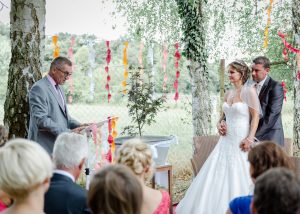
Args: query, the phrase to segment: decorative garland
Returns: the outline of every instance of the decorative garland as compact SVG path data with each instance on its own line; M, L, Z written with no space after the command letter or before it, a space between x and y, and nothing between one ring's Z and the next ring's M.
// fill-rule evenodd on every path
M272 9L273 0L270 0L270 2L269 6L267 10L267 16L268 16L267 20L267 24L265 28L264 35L265 39L264 37L264 42L263 47L266 48L268 47L269 30L269 27L271 23L271 17L270 17Z
M296 53L297 69L298 73L297 74L297 80L300 80L300 49L297 49L295 48L286 41L285 36L283 33L279 32L278 31L278 36L281 38L284 45L283 54L285 61L288 61L287 51L286 49L290 50L292 52Z
M109 144L109 148L110 147L107 154L106 153L106 158L109 162L113 162L114 158L115 148L115 143L114 139L117 135L116 126L116 120L118 119L114 118L108 117L108 138L107 140Z
M163 47L163 66L162 64L164 76L163 83L163 90L165 93L167 88L166 85L167 87L167 82L168 78L166 70L167 61L168 53L167 47L165 44Z
M126 41L125 43L124 41L123 57L124 72L123 74L124 80L122 82L122 93L125 94L127 93L127 88L126 90L127 83L126 81L128 77L128 64L127 55L128 41Z
M111 79L110 75L109 74L109 64L111 60L111 51L109 46L110 42L108 41L106 41L107 52L106 61L107 65L105 67L105 71L107 74L107 81L105 87L105 88L108 92L108 102L110 102L111 96L112 96L110 92L110 88L109 83Z
M144 45L141 41L139 48L138 57L139 66L140 78L140 80L142 84L142 79L144 78L142 78L144 73L143 58L143 56L142 58Z
M180 71L178 70L179 66L179 61L181 56L179 50L179 43L176 43L175 46L176 50L175 53L174 57L175 55L175 64L176 74L176 78L174 82L175 93L174 100L177 101L179 97L178 86L178 82L179 84L178 80L180 75Z
M60 49L57 43L58 41L58 37L59 36L56 35L52 36L52 40L54 47L53 57L56 58L60 55Z
M287 89L286 84L283 80L281 84L282 85L284 94L284 100L287 101L287 96L286 98Z
M75 43L75 39L72 35L71 39L70 46L68 50L68 56L72 63L72 70L74 73L75 67L75 65L73 51L73 47ZM69 78L69 90L68 103L71 104L72 104L74 91L74 84L73 77L72 74Z

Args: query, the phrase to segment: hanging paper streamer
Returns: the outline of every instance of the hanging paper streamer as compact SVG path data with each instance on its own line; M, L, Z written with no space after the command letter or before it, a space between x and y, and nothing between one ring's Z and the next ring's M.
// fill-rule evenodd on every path
M163 83L163 91L165 92L167 87L165 86L167 86L167 82L168 78L166 70L167 61L168 53L167 47L165 44L163 47L163 66L162 64L164 76Z
M115 144L115 140L114 140L117 136L116 126L117 124L117 118L112 118L111 129L112 127L112 134L113 140L111 146L112 161L114 161L114 156L116 148Z
M297 80L300 81L300 52L298 52L297 54L296 52L296 56L297 68L298 73L297 76Z
M75 39L72 35L71 39L70 46L68 50L68 56L72 63L72 70L74 73L75 67L75 65L73 51L73 47L75 43ZM69 88L68 103L71 104L73 100L74 88L74 84L73 77L72 74L69 78Z
M116 148L114 139L115 139L117 135L116 127L117 119L119 118L115 117L108 117L108 138L107 140L109 144L109 149L106 155L106 161L107 159L110 163L114 161L114 157L115 151Z
M283 80L281 84L282 85L284 94L284 100L287 101L286 95L287 91L287 89L286 84Z
M53 57L56 58L60 55L60 51L59 47L57 43L58 41L58 37L59 36L55 35L53 37L52 35L52 40L54 47Z
M139 47L138 60L139 64L140 80L142 85L143 76L144 72L143 65L143 56L142 58L143 54L143 50L144 46L142 42L141 42Z
M300 51L300 50L295 48L286 41L285 36L283 33L279 32L278 31L278 36L281 37L283 43L285 47L286 48L291 51L295 53L299 53Z
M127 92L126 88L127 84L126 79L127 81L128 75L128 65L127 54L128 42L126 41L125 43L124 41L123 57L124 72L123 74L124 80L122 82L122 88L123 88L122 90L123 94L126 94Z
M284 48L282 52L282 56L286 63L287 61L288 63L289 58L288 60L288 53L285 47Z
M175 64L176 76L175 76L176 78L174 82L174 86L175 92L174 100L177 101L179 97L178 86L178 82L179 84L178 80L180 75L179 66L179 61L181 56L179 50L179 43L176 43L175 46L176 50L175 53L174 57L175 55Z
M300 50L295 48L286 41L285 36L283 33L279 32L278 31L278 36L281 37L282 41L284 45L284 49L283 52L287 50L286 49L290 50L292 52L296 53L297 69L298 73L297 74L297 79L300 80ZM285 59L287 61L288 61L288 57L287 60ZM287 55L286 56L287 58Z
M105 71L107 74L107 81L105 87L105 88L108 92L108 102L110 101L111 97L109 82L110 82L111 78L109 74L109 64L111 60L111 51L109 46L110 42L108 41L106 41L107 52L106 61L107 65L106 63Z
M273 0L270 0L270 2L269 6L267 10L267 24L265 28L264 35L264 42L263 47L266 48L268 47L269 30L269 27L271 23L271 17L270 17L272 9Z

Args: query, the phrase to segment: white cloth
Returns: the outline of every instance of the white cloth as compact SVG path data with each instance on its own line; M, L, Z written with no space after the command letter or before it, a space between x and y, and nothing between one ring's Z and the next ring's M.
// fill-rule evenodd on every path
M226 116L227 132L226 136L222 136L214 149L204 164L202 168L192 183L183 199L178 205L176 209L176 214L224 214L229 206L229 202L234 198L239 196L248 195L250 192L252 184L249 171L249 164L247 160L247 153L241 151L239 147L240 142L248 136L250 127L250 115L248 105L245 103L239 102L234 104L231 106L225 102L223 105L223 110Z

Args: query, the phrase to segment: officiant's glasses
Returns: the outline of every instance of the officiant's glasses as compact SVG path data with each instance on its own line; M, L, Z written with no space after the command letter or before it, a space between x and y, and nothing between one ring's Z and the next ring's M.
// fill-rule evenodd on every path
M70 72L64 71L59 68L55 68L64 74L66 78L67 77L72 75L72 72Z

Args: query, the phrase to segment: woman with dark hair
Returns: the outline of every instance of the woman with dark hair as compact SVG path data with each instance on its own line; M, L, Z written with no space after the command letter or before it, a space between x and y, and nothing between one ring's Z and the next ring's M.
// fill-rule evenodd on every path
M111 165L104 168L97 172L93 177L91 183L89 187L88 198L88 205L94 214L140 214L143 200L142 187L137 179L128 167L118 164L116 165Z
M228 207L228 203L234 198L240 195L248 194L250 190L251 181L249 173L249 164L247 160L247 152L251 143L255 140L255 135L261 111L259 100L255 88L248 81L250 74L250 70L243 60L236 60L228 65L228 78L233 87L225 93L224 99L223 110L221 118L218 124L218 129L221 136L217 144L191 185L188 190L184 198L178 205L176 209L177 214L183 214L188 213L193 214L199 213L212 214L225 213ZM222 130L221 126L227 126ZM226 123L222 120L226 119Z
M250 173L252 180L254 183L258 176L259 176L268 170L272 168L279 167L283 167L289 169L293 169L293 165L289 157L281 147L273 142L269 141L265 141L252 148L248 154L248 159L250 163ZM253 195L247 195L249 196L238 197L234 199L230 202L229 207L227 214L250 214L250 206Z

